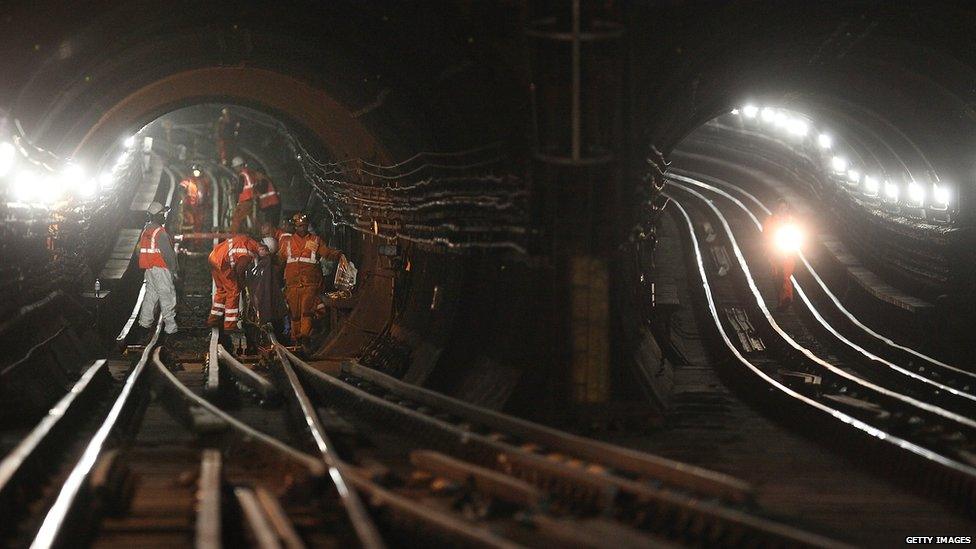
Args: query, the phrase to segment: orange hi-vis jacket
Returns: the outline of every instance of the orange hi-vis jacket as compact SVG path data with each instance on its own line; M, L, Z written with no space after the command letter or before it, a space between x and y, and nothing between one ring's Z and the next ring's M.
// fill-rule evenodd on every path
M209 257L211 264L222 269L233 269L242 262L246 264L250 262L252 258L256 256L259 248L258 243L249 237L242 235L236 235L221 242L214 248Z
M242 168L240 174L240 178L243 182L243 187L239 197L238 204L254 199L255 186L258 180L258 174L249 168Z
M320 284L322 280L322 275L318 262L324 258L338 260L341 256L341 252L326 245L319 236L310 233L304 236L297 234L283 235L279 243L278 255L280 260L285 263L284 276L286 285L301 283Z
M180 184L185 190L185 203L189 206L198 206L201 202L201 195L199 187L192 177L191 178L187 178L181 181Z
M166 237L166 233L164 228L158 225L149 225L142 232L139 243L139 269L148 269L154 267L168 268L162 250L159 245L160 236Z
M259 207L263 209L271 207L280 203L278 193L271 180L266 177L261 177L263 183L267 185L265 190L259 194Z

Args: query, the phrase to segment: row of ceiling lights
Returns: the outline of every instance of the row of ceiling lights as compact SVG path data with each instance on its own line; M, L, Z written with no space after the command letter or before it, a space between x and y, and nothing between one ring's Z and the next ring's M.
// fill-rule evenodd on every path
M133 135L123 140L124 150L113 167L98 176L89 176L84 167L71 161L63 162L62 166L58 169L33 160L25 149L10 141L0 141L0 179L4 184L6 197L10 206L51 208L68 201L85 202L94 200L103 192L110 191L114 187L115 173L124 163L135 146L137 140Z
M811 146L816 145L825 161L830 173L838 182L842 182L871 198L880 197L884 202L892 204L904 204L909 207L920 208L928 207L934 210L948 210L951 202L951 191L944 183L931 182L931 194L928 193L927 186L914 180L909 181L906 185L900 185L877 175L866 173L853 164L844 155L834 151L834 138L827 132L816 133L816 139L812 139L812 124L804 117L796 115L784 110L752 105L747 105L740 108L732 110L732 114L764 127L778 129L795 138L802 140Z

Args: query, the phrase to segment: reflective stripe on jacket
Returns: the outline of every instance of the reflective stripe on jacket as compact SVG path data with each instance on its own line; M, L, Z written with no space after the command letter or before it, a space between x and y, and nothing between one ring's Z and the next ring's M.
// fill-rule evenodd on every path
M166 233L161 226L147 226L142 232L139 243L139 269L146 269L155 267L168 268L158 241L160 231L165 237Z
M248 168L243 168L240 173L240 177L243 181L243 187L239 197L238 203L242 203L249 200L252 200L254 196L254 192L255 182L257 178L255 173Z

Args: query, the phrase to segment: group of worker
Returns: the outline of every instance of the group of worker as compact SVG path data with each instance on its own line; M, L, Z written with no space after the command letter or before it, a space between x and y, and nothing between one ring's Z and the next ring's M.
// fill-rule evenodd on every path
M237 175L238 197L229 228L231 236L218 243L209 254L208 259L215 289L207 325L229 331L239 331L244 314L241 296L247 282L258 280L251 301L251 310L259 323L277 325L283 320L278 312L287 307L291 338L298 344L305 344L312 334L314 319L323 315L326 309L320 297L324 284L322 262L346 263L345 256L310 231L309 219L302 213L295 214L291 221L291 233L278 229L282 203L278 192L268 175L250 167L241 156L233 156L228 163ZM147 221L138 243L139 267L144 270L145 292L138 325L146 331L151 327L157 305L161 311L163 338L177 331L176 314L178 267L173 242L164 227L168 208L154 201L147 210ZM199 165L192 165L190 173L180 183L183 195L183 229L198 233L203 231L208 209L213 205L213 185ZM230 155L235 149L239 127L225 107L215 126L216 146L220 163L226 166ZM190 239L188 245L204 241Z

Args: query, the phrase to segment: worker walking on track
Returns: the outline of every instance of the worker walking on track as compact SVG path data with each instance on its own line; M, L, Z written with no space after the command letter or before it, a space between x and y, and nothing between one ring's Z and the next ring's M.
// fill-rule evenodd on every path
M246 221L250 222L251 227L256 227L255 213L256 209L255 199L256 191L255 191L258 180L258 173L248 167L242 158L238 156L233 158L231 165L233 169L237 172L241 189L238 199L238 202L233 213L230 229L233 234L241 231Z
M285 297L290 311L292 336L296 343L301 345L307 342L312 331L312 324L316 308L321 303L319 295L324 279L319 262L324 259L339 261L346 261L341 251L328 247L319 236L309 233L309 224L305 214L297 213L293 217L294 233L283 237L279 243L278 257L280 262L284 264Z
M764 235L768 238L771 251L770 257L777 288L778 307L781 311L793 303L793 285L791 280L795 266L795 258L802 242L802 234L794 220L789 207L785 200L780 199L773 213L765 222L763 226Z
M207 324L212 327L222 327L226 331L237 331L240 317L240 298L247 268L259 251L259 244L247 235L236 234L217 245L210 254L208 259L215 288L212 305Z
M178 278L178 269L177 258L169 236L164 227L166 213L169 208L163 206L158 202L152 202L147 209L147 222L141 234L138 246L139 254L139 268L144 269L145 293L138 320L139 326L145 330L149 330L153 324L157 304L159 305L161 320L163 324L163 336L176 333L178 329L176 321L176 296L175 283Z

